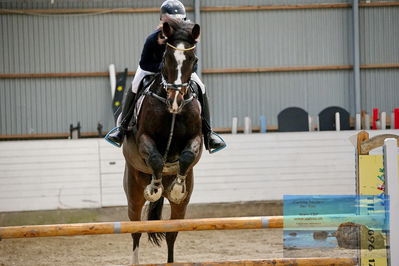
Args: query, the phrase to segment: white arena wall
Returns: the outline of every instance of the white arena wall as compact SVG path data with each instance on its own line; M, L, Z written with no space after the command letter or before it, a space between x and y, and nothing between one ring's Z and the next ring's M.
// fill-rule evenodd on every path
M228 145L227 149L211 155L206 152L195 169L195 183L191 203L204 203L279 200L286 194L306 195L339 194L355 194L355 150L349 139L358 132L352 131L333 132L309 132L223 135ZM126 205L122 184L124 165L122 150L112 146L102 139L81 139L77 140L56 140L8 141L0 142L0 212L103 207ZM399 130L369 131L370 136L388 133L399 134Z

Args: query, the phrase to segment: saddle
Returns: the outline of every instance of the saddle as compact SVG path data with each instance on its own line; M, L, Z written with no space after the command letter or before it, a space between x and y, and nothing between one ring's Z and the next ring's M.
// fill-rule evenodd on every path
M138 114L141 107L142 100L144 96L144 93L147 87L149 87L155 79L157 75L158 74L152 74L144 77L140 83L138 90L135 96L135 98L129 110L129 114L131 117L128 126L128 131L131 132L135 133L137 130L136 123Z

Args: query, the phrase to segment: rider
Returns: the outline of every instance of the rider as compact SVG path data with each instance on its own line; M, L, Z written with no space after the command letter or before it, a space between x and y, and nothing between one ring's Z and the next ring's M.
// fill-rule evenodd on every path
M138 67L131 85L131 89L126 91L121 114L119 115L117 123L118 127L110 131L105 138L111 143L119 147L120 147L127 131L128 125L133 115L132 108L135 104L135 96L142 80L145 76L154 74L160 72L160 67L165 49L166 39L162 34L160 28L148 36L145 42ZM205 86L201 81L196 73L193 71L191 78L194 81L200 86L199 99L201 104L202 110L201 114L202 118L202 125L205 142L205 147L211 152L219 150L225 147L226 145L222 138L212 131L210 124L210 115L207 97L205 90ZM165 16L170 16L176 19L186 20L186 13L184 5L179 0L165 0L161 6L160 11L160 21Z

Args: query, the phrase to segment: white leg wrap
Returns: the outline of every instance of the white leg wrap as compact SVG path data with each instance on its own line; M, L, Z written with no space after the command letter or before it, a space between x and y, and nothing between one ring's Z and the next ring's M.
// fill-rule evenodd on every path
M133 250L132 264L134 265L138 265L139 263L139 247L135 247L137 248Z
M186 176L177 175L176 179L174 180L168 189L167 193L168 195L168 200L169 200L174 203L178 204L183 200L184 200L187 195L187 191L185 182Z
M162 179L156 179L152 178L152 180L150 184L148 185L147 186L144 191L144 196L147 201L154 202L158 200L159 200L162 195L164 189L162 183ZM155 184L158 183L160 184Z

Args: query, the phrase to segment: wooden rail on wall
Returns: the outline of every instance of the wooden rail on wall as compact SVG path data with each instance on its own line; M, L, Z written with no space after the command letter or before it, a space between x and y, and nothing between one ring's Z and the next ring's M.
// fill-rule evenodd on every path
M67 14L101 14L124 13L159 13L159 8L83 8L81 9L0 9L0 14L13 14L36 15L40 14L47 15ZM192 8L187 8L186 11L192 11Z
M283 67L266 67L244 68L232 68L210 69L205 69L201 72L204 74L224 74L247 73L260 73L283 72L313 71L321 71L344 70L351 70L353 65L331 65L329 66L299 66L289 67L291 66ZM110 73L106 72L77 72L75 73L16 73L0 74L0 79L12 79L35 78L65 78L88 77L108 77ZM362 69L395 69L399 68L399 64L388 63L386 64L364 64L359 67ZM134 75L136 72L128 72L128 75Z
M260 6L234 6L212 7L202 7L200 11L207 12L222 12L243 11L264 11L271 10L269 11L278 10L289 10L312 9L326 9L347 8L351 8L353 4L347 3L332 3L330 4L314 4L292 5L282 5ZM399 2L395 2L391 1L392 2L381 2L365 3L363 2L359 3L359 7L382 7L399 6Z
M271 67L249 68L236 68L214 69L204 69L202 74L222 74L245 73L254 73L277 72L287 72L308 71L312 71L335 70L347 70L352 69L351 65L335 65L331 66L298 66L292 67L286 66L288 67Z
M221 74L244 73L256 73L279 72L287 72L310 71L320 71L343 70L350 70L354 67L351 65L328 65L324 66L298 66L290 67L292 66L282 67L272 67L250 68L236 68L214 69L204 69L202 74ZM363 64L359 67L362 69L386 69L399 68L399 64L386 63L388 64Z
M18 73L0 74L0 79L10 79L29 78L67 78L88 77L109 77L109 72L74 72L70 73ZM136 73L134 72L128 72L128 75L133 75Z
M33 139L67 139L71 136L70 135L69 133L45 133L41 134L20 134L4 135L0 135L0 140L17 140L24 139L22 140ZM99 137L99 136L98 132L81 132L80 136L83 138ZM101 135L104 136L104 134Z
M159 8L85 8L83 9L0 9L0 14L13 14L36 15L42 14L45 15L72 14L101 14L124 13L159 13ZM353 4L347 3L333 3L329 4L314 4L292 5L281 5L259 6L235 6L213 7L201 7L201 12L221 12L244 11L289 10L314 9L351 8ZM382 7L399 6L399 2L392 1L390 2L374 2L368 3L362 2L358 5L361 7ZM185 9L189 12L193 11L192 6Z

